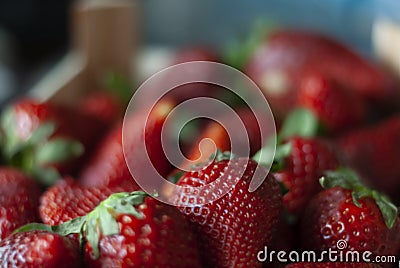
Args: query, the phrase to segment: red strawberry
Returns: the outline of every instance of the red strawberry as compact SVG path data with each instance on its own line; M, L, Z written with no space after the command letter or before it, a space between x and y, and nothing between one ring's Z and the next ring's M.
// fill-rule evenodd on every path
M85 114L87 114L102 121L104 125L111 125L122 116L122 106L113 95L105 92L97 91L99 92L94 92L85 97L80 104L80 110Z
M286 115L296 104L300 82L306 72L318 71L325 77L333 79L343 85L352 89L365 98L381 103L394 102L398 94L393 81L388 75L348 48L338 42L315 33L289 30L279 30L269 35L255 50L248 60L244 71L259 85L266 95L275 113L280 117Z
M166 176L171 169L170 164L164 155L161 142L161 131L166 118L173 107L172 103L168 101L163 101L156 105L154 109L150 114L148 119L144 113L132 114L125 122L125 126L129 133L129 139L125 141L128 149L125 153L142 155L145 160L148 156L152 161L156 169L162 174ZM129 188L135 183L130 173L125 160L122 141L122 124L118 124L103 141L99 144L97 153L95 152L93 158L82 172L81 177L81 184L88 186L110 186L108 187L128 185ZM137 144L145 142L147 148L147 153L135 151ZM143 137L142 130L137 122L145 122L147 119L145 141L143 141Z
M102 127L96 120L75 111L74 109L62 106L55 106L49 103L41 103L28 99L24 99L12 104L8 109L4 111L1 124L2 144L2 157L8 164L22 169L27 173L32 175L46 185L52 184L55 180L59 178L58 171L63 174L66 173L73 173L82 159L83 158L77 158L84 150L89 151Z
M33 231L29 232L24 232L13 234L6 239L0 242L0 267L30 268L39 267L54 268L81 267L82 263L80 258L79 251L69 239L54 233L42 231Z
M330 132L335 132L348 129L355 126L363 121L365 117L365 112L364 103L360 96L353 91L344 87L340 84L317 73L305 75L301 82L299 92L299 105L308 108L315 114L326 129Z
M39 219L37 208L39 203L40 189L39 185L25 174L20 171L15 169L2 167L0 170L0 241L9 235L17 228L25 224L36 221Z
M85 215L91 211L102 201L107 198L112 194L116 192L121 192L128 189L125 187L115 187L111 188L107 187L86 187L77 185L72 179L66 179L49 188L41 197L39 210L42 221L48 225L55 226L71 220ZM129 190L137 190L138 188L133 187Z
M99 258L96 258L96 251L93 251L94 242L92 244L88 236L89 244L85 246L86 260L90 267L119 266L125 267L129 266L140 267L200 267L200 261L198 253L196 240L189 225L175 208L164 204L150 197L145 197L144 193L140 192L125 195L126 199L122 198L113 202L124 202L121 200L129 200L135 207L136 212L132 215L126 214L119 214L115 219L118 223L118 228L114 235L101 237L99 243ZM115 194L123 196L125 194Z
M244 144L247 139L250 147L250 156L252 155L260 149L262 140L261 135L260 127L255 116L252 111L242 108L235 113L235 117L238 115L246 130L246 133L230 133L230 137L225 127L215 121L211 121L205 128L196 142L191 144L191 149L188 154L188 159L197 163L203 163L207 161L209 156L214 153L217 148L222 152L231 150L230 140L243 141L237 143ZM221 122L224 122L224 125L230 125L231 127L238 123L233 116L226 115L222 115ZM183 168L188 168L191 164L184 163L180 166ZM207 139L213 142L202 143L202 141ZM201 152L199 149L201 146Z
M23 230L38 229L50 230L63 235L80 234L81 242L87 242L84 247L86 263L91 267L189 267L200 267L200 261L196 241L189 224L176 208L160 202L140 191L139 191L130 193L116 193L100 203L96 208L86 215L53 227L39 224L32 224L25 226Z
M370 251L374 255L395 255L398 251L400 247L400 222L397 213L397 209L386 197L375 191L367 188L361 184L356 174L350 170L343 169L336 172L328 172L326 176L321 180L321 184L327 189L316 195L309 203L305 211L303 218L301 234L303 247L307 249L320 250L325 250L329 248L338 249L337 243L341 240L345 241L346 247L341 250L348 251L354 250L360 252Z
M373 263L363 263L347 262L349 263L334 262L326 263L328 262L313 263L309 263L304 262L300 263L296 263L290 264L285 266L285 268L377 268L382 267L378 265Z
M283 203L286 210L295 215L301 215L308 202L316 193L322 189L319 184L318 179L322 176L324 171L337 168L338 162L334 153L326 142L317 138L311 138L293 137L287 139L284 146L290 145L290 152L283 160L283 168L274 174L277 180L283 184L289 190L283 197Z
M400 155L400 142L399 138L400 130L400 116L396 116L377 125L353 131L343 136L338 140L339 150L344 162L356 170L372 185L376 188L396 198L397 194L400 189L400 167L399 163Z
M194 224L199 235L200 249L204 259L209 267L261 267L261 263L257 262L257 252L270 243L273 232L277 225L281 206L281 196L279 186L272 176L268 175L261 186L255 192L249 192L248 188L258 163L246 158L237 159L215 161L206 167L186 173L179 181L177 185L195 187L191 190L187 188L176 196L174 200L183 214ZM214 182L218 183L213 187L227 187L219 178L237 183L227 194L219 199L207 204L203 204L196 187L202 186Z

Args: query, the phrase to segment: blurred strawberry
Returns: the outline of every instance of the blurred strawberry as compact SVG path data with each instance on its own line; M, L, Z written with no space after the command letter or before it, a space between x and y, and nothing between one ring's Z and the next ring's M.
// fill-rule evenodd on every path
M122 106L116 98L112 94L105 92L100 91L94 92L89 94L84 98L80 104L80 109L82 113L87 114L93 117L100 119L105 126L110 126L122 117L123 110Z
M306 32L295 30L279 30L268 35L256 48L245 65L245 71L262 89L268 99L275 114L280 118L284 117L297 103L300 85L305 73L316 71L320 72L326 78L333 79L366 99L379 104L394 103L400 92L396 89L393 79L377 67L348 48L336 41L316 33Z
M59 174L74 173L78 167L83 158L78 158L85 151L90 151L103 127L96 119L85 115L71 108L63 106L58 106L48 103L41 103L28 99L23 99L13 103L2 114L0 137L2 158L6 164L19 168L32 175L42 183L46 185L50 185L59 178Z
M246 131L246 133L242 133L236 132L228 134L228 133L224 126L215 121L209 122L203 130L197 140L193 144L193 135L191 135L191 143L187 158L196 163L183 163L180 168L187 169L192 165L198 163L203 163L207 161L210 155L212 155L218 149L223 152L232 150L230 140L235 140L237 144L245 146L248 142L250 152L247 156L251 156L260 149L262 140L260 128L255 115L250 109L240 108L235 112L234 116L230 115L222 115L220 121L224 123L225 126L229 126L233 128L238 125L237 129L240 129L239 124L243 124ZM236 120L238 115L240 121ZM244 157L247 155L240 155Z
M347 131L363 122L366 116L365 106L362 98L355 92L350 89L345 87L331 79L328 79L317 73L305 75L300 84L298 104L311 110L318 118L329 133L346 130Z
M29 268L39 267L56 268L82 267L82 261L79 253L79 249L67 238L51 232L41 231L32 231L28 232L22 232L13 234L6 239L0 242L0 267Z
M31 178L20 171L12 168L2 167L0 169L0 241L8 236L17 228L27 223L37 221L39 217L37 209L39 204L39 199L41 191L39 185Z
M400 142L399 138L400 132L400 116L397 115L382 122L376 125L352 131L344 135L338 139L338 148L343 162L355 169L374 187L390 195L394 198L398 198L398 192L400 189L400 168L399 164L400 154Z
M157 171L165 176L170 172L171 167L163 152L161 141L161 131L166 118L173 107L172 101L161 101L153 109L148 118L146 114L142 111L138 111L138 113L130 115L124 122L127 133L126 148L130 148L125 153L126 155L135 154L142 157L144 162L149 157ZM107 186L111 187L116 186L125 187L129 188L136 184L132 177L127 165L125 159L122 141L122 124L118 124L104 139L98 146L98 150L94 153L93 157L82 171L80 180L81 184L88 186ZM140 152L135 149L141 143L145 143L148 152ZM146 122L145 132L145 137L142 132L141 125L137 122Z

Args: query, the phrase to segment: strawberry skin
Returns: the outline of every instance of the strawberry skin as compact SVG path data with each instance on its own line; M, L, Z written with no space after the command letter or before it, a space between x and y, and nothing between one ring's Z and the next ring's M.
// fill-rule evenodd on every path
M347 130L363 122L365 115L365 106L362 98L352 90L343 86L332 79L328 79L317 73L314 73L305 75L300 84L299 97L298 101L300 106L308 108L316 115L327 131L332 132Z
M46 186L50 185L60 177L57 173L66 174L71 174L77 171L80 164L97 140L98 134L105 128L97 119L82 113L72 108L60 105L55 105L47 102L43 103L30 99L22 99L13 103L3 112L1 124L2 132L2 156L8 165L14 166L23 170ZM86 154L82 155L85 150Z
M87 95L82 101L79 106L82 113L86 114L92 117L97 118L106 126L108 126L112 124L118 119L122 116L122 106L113 95L105 92L97 91L98 92L93 92Z
M111 188L107 187L86 187L78 185L74 180L68 178L59 182L55 185L51 187L41 196L40 201L39 213L43 222L44 223L52 226L59 225L65 222L85 215L94 209L99 203L107 198L112 194L116 192L121 192L127 189L126 188L116 187ZM138 189L133 187L132 191Z
M150 197L146 197L141 205L135 207L143 218L139 219L133 215L121 214L116 218L119 228L119 233L114 235L101 237L99 243L99 257L96 259L93 254L90 244L86 244L85 251L86 262L89 267L150 267L180 268L201 267L197 247L197 243L194 235L189 225L176 208L162 203Z
M281 206L281 196L279 186L272 176L268 175L261 186L255 192L249 193L248 188L258 163L246 158L231 159L232 163L228 165L228 160L217 161L202 169L186 173L179 181L177 185L197 187L210 183L223 176L226 179L238 181L236 185L226 195L211 203L197 206L194 200L202 200L193 197L192 193L184 192L174 198L181 211L194 225L199 235L200 247L204 259L209 267L262 267L257 261L256 253L270 242L274 230L278 222ZM188 207L186 202L193 202L192 206ZM237 176L244 171L243 177Z
M337 186L320 192L312 199L307 207L303 218L301 235L303 247L307 249L322 250L330 248L336 248L336 244L338 240L342 239L347 241L346 251L353 250L360 252L370 251L374 254L379 255L394 255L398 252L400 244L400 223L398 218L391 229L386 226L382 214L374 200L368 197L359 199L360 207L356 206L353 201L351 190L345 189Z
M31 268L37 267L56 268L78 267L82 267L79 251L68 238L53 233L41 231L32 231L13 234L6 239L0 242L0 267Z
M283 197L283 203L286 210L295 215L301 215L308 202L316 193L322 189L319 184L318 180L322 175L325 170L335 169L338 165L338 162L335 155L327 143L321 139L313 138L292 137L287 140L291 147L290 154L284 159L284 167L281 171L274 173L276 179L284 184L288 191Z
M150 114L149 118L146 118L146 114L140 111L136 114L130 115L124 122L127 133L126 137L131 137L125 141L126 143L126 154L129 155L135 154L142 157L141 161L136 162L146 161L148 156L159 173L165 176L171 171L171 166L164 154L161 142L161 132L166 118L173 107L173 103L167 100L157 104ZM127 192L135 183L131 175L125 160L122 138L122 124L118 124L104 139L98 146L98 150L94 154L88 165L82 170L80 182L86 186L108 186L110 187L127 185ZM142 152L134 151L138 143L146 143L147 154ZM144 137L139 122L147 122L145 130L146 134Z
M280 117L288 113L296 104L300 82L306 72L318 71L326 77L331 78L352 89L357 93L369 100L381 103L393 102L398 94L392 78L357 54L339 43L333 40L315 33L292 30L280 30L269 35L265 40L254 52L246 64L245 71L260 87L266 95L275 113Z
M400 142L399 138L400 130L400 116L398 115L377 125L361 129L355 130L343 136L338 139L338 146L339 152L342 158L342 162L357 170L371 185L394 198L398 198L398 192L400 189L400 168L399 164L400 154Z
M332 262L328 263L324 262L320 263L309 263L304 262L300 263L296 263L290 264L285 266L285 268L377 268L382 267L378 265L373 263L342 263L338 262L334 263Z
M5 238L17 228L25 224L36 221L39 219L37 208L39 204L39 199L41 191L40 186L32 179L20 171L15 169L2 167L0 170L0 241Z

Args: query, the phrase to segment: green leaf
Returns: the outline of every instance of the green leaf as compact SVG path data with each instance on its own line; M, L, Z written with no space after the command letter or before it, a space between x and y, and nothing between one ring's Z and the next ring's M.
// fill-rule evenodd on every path
M221 162L219 161L229 160L235 158L234 154L233 154L229 151L222 152L220 149L216 149L218 150L210 156L210 159L214 159L215 162Z
M395 223L398 216L398 208L390 201L388 197L382 194L375 191L372 191L372 196L375 200L377 205L379 208L385 221L386 226L390 229L394 226Z
M275 23L262 20L257 20L250 31L250 34L243 40L235 42L230 42L228 46L223 50L227 53L222 57L224 58L224 63L240 70L243 70L246 63L254 52L273 30L276 30L277 26Z
M41 223L29 223L15 230L14 231L13 233L27 232L36 230L40 230L44 231L53 232L52 227Z
M29 138L27 142L30 144L34 144L33 145L45 142L54 134L56 128L56 124L53 122L46 122L42 124L35 130L33 132Z
M316 116L312 112L307 109L303 108L298 108L291 112L286 119L282 127L278 136L278 143L285 139L295 136L303 137L308 138L316 136L318 131L318 120Z
M58 139L53 139L45 143L42 147L38 148L38 150L35 155L37 163L40 165L54 163L59 163L64 162L72 158L80 156L84 152L84 148L82 144L78 142L62 138L56 138Z
M104 80L104 84L107 90L112 93L112 95L118 98L121 102L121 103L126 104L128 103L133 93L134 86L133 85L129 80L129 79L120 74L116 72L110 72L107 76L106 74L106 79Z
M80 233L82 230L84 223L85 225L86 220L86 216L82 216L69 221L57 226L53 226L52 229L54 232L63 236L66 236L71 234Z
M260 164L266 166L270 166L271 164L271 170L272 172L276 172L282 170L284 167L285 160L290 154L292 147L290 143L281 144L276 147L274 157L272 158L271 156L274 152L273 143L269 142L266 146L261 149L251 158Z
M174 175L168 176L167 180L175 184L180 180L185 173L185 171L178 171L173 174Z
M93 250L94 257L97 259L99 256L99 250L98 246L100 237L99 231L100 233L99 218L99 217L96 212L95 214L93 210L91 213L93 213L92 216L87 218L87 223L85 226L86 230L85 231L85 237L87 241L91 246Z
M46 186L50 186L52 185L61 178L61 176L58 171L54 168L50 167L42 167L36 166L31 172L27 172L30 174L38 180L42 185Z

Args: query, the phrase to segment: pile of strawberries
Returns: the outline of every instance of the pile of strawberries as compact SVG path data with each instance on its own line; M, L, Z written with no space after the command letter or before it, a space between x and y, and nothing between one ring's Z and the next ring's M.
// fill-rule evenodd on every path
M246 126L251 147L251 156L234 156L230 154L229 136L222 125L203 120L194 126L182 141L182 149L189 158L201 162L208 159L199 159L198 143L205 138L211 138L218 147L218 152L211 152L211 164L185 173L174 168L164 155L160 138L163 125L170 111L178 104L193 97L206 96L221 98L225 91L215 86L197 83L180 87L177 94L170 94L156 104L148 117L141 110L129 115L124 123L129 130L127 155L137 154L138 163L149 157L159 173L169 180L188 189L172 196L175 206L168 205L143 192L132 177L125 162L122 141L122 117L124 105L108 92L90 93L80 102L70 107L26 99L17 100L4 110L1 119L0 146L0 267L213 267L217 268L238 267L391 267L394 263L366 263L361 259L354 263L312 262L308 260L289 260L285 264L273 256L260 260L260 252L296 251L313 250L317 253L330 249L346 251L371 252L370 260L377 256L400 256L400 223L398 212L400 185L400 86L390 75L340 43L315 33L287 30L278 30L260 39L242 58L241 65L233 64L253 79L268 99L277 122L278 142L271 170L256 191L250 193L249 186L257 168L265 169L265 155L272 152L270 147L261 148L260 130L250 110L228 95L229 100ZM221 178L234 183L226 195L210 203L204 203L205 198L195 188L213 183L220 187L228 185L217 181ZM193 48L178 54L176 62L199 60L221 61L212 50ZM146 143L147 153L135 150L139 142ZM147 120L145 135L137 124ZM344 241L347 247L338 249L338 242Z

